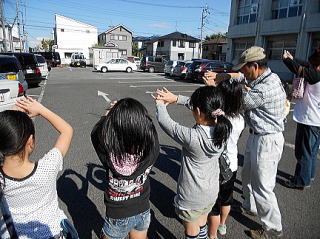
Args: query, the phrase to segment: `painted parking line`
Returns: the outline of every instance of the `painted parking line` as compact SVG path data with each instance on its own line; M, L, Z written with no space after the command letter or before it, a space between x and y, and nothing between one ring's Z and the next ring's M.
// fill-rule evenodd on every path
M45 89L47 82L47 80L44 80L46 81L42 81L44 82L41 88L42 88L41 91L40 95L38 99L38 101L40 104L42 100L44 95Z
M133 88L137 88L150 87L163 87L163 85L130 85L129 87ZM170 85L170 87L190 87L199 86L196 84L192 84L194 85Z
M295 148L295 145L290 143L285 142L285 146L290 148L293 149Z
M122 84L129 84L144 83L168 83L173 82L171 83L176 83L176 81L171 80L167 80L151 81L143 81L139 80L141 81L120 81L117 83Z
M191 93L195 91L186 91L178 90L176 91L171 91L169 92L176 93ZM147 91L144 93L149 94L153 94L157 92L155 91Z

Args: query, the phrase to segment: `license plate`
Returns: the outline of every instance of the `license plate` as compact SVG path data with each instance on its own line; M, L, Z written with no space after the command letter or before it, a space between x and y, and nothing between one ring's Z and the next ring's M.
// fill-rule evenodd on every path
M27 68L26 73L30 74L34 72L33 71L32 69L28 69Z
M80 64L81 63L77 63L78 67Z
M16 80L16 75L7 75L7 79L10 80Z

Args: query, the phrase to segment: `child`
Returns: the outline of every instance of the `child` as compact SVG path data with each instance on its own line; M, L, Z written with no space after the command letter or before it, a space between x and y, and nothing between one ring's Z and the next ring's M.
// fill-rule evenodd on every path
M199 87L195 92L194 91L189 101L187 97L171 95L167 100L165 96L167 90L157 91L157 97L155 98L157 105L157 117L160 125L165 132L178 143L182 145L182 159L175 200L176 213L183 223L185 230L185 238L207 238L207 228L206 223L208 214L211 210L217 198L219 190L219 158L223 150L232 128L230 121L223 115L224 101L223 95L212 86ZM166 109L166 105L175 102L188 104L192 111L196 124L193 128L184 127L171 119Z
M107 176L107 183L105 193L106 216L104 225L102 231L102 238L125 238L128 234L131 239L141 239L147 237L147 232L150 222L150 208L149 201L150 191L149 174L159 154L159 145L157 133L154 125L146 109L141 103L134 99L130 98L124 98L116 103L106 115L101 117L100 121L96 124L91 134L92 143L101 162L106 170Z
M217 229L221 235L226 235L226 227L225 223L230 211L233 200L233 189L236 178L237 169L238 165L238 156L237 143L240 136L245 126L244 120L241 114L242 110L242 88L241 84L230 78L219 83L217 89L222 92L225 98L225 107L224 109L226 117L229 119L232 125L232 130L227 142L227 155L230 161L230 168L233 172L233 177L229 181L225 183L220 185L220 189L219 193L218 198L212 210L209 214L208 220L209 224L209 231L210 239L214 239L217 238Z
M22 110L28 112L29 116L24 112L9 110L0 113L0 135L1 141L0 146L1 172L3 179L2 186L3 190L1 193L4 197L8 205L13 220L14 226L19 238L59 238L64 234L63 225L69 224L63 211L58 208L58 199L56 187L56 180L58 172L63 169L63 158L66 154L70 145L73 133L72 127L60 117L30 97L19 100L16 105ZM34 117L40 115L51 123L56 130L60 133L53 148L37 162L33 162L29 160L30 156L35 148L35 131L33 123L30 117ZM1 238L10 238L9 235L1 235ZM72 238L79 238L75 234Z

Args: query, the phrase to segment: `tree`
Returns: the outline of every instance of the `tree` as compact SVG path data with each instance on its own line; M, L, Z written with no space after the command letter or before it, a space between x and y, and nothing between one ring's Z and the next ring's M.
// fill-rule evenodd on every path
M46 51L52 51L52 48L54 41L50 39L44 39L44 37L41 41L41 45L40 43L41 48L45 50Z
M227 36L227 32L224 33L220 32L218 33L216 33L209 36L206 36L205 39L206 41L218 38L226 38Z

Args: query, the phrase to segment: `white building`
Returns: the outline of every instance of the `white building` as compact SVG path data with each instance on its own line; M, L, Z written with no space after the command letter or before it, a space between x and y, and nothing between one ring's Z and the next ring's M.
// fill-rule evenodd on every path
M97 43L98 37L98 31L97 27L66 17L61 15L55 14L55 24L54 33L55 51L59 52L62 64L71 64L71 57L72 53L78 52L82 52L85 56L87 60L87 63L89 63L89 48L93 47Z
M6 40L7 50L13 52L18 52L24 48L25 41L23 37L22 36L21 43L20 43L17 26L15 24L13 27L8 24L5 25ZM1 25L0 26L0 52L4 52L3 37L3 31Z

